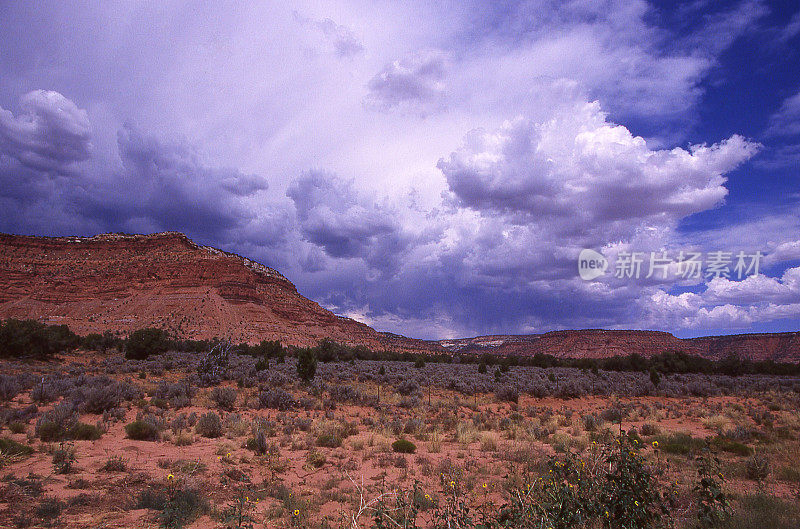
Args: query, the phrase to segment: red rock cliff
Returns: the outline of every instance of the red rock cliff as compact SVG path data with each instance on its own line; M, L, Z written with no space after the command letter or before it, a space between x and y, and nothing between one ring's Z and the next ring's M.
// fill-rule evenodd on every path
M126 332L149 326L165 328L182 337L200 339L218 336L238 341L255 342L264 339L277 339L286 344L310 346L325 336L347 344L363 344L375 348L416 349L422 342L389 337L351 319L338 316L299 294L294 285L277 271L240 256L195 244L183 234L168 232L150 235L105 234L92 237L37 237L0 235L0 318L34 318L49 323L64 323L80 334L110 330Z

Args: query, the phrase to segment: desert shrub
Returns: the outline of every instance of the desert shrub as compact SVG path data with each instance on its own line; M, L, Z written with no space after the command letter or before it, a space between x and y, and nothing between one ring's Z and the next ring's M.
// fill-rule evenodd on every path
M285 355L285 349L279 341L262 340L257 346L251 347L249 353L255 356L267 359L280 356Z
M261 357L256 361L255 366L255 370L258 372L265 371L269 369L269 361L268 357Z
M13 423L26 425L31 419L37 415L38 411L38 407L34 404L31 404L21 409L14 409L0 408L0 424L8 424L10 427Z
M109 331L105 331L103 334L91 333L81 339L81 345L84 349L101 352L105 352L109 349L118 347L121 345L122 341L116 337Z
M56 498L49 497L44 499L36 508L34 512L37 517L42 518L49 521L59 517L65 507L64 502Z
M223 433L223 427L221 419L217 413L213 412L207 412L198 419L196 427L196 432L203 437L214 438L220 437Z
M173 409L179 409L190 405L193 398L196 392L196 388L189 382L185 380L173 383L161 382L155 391L153 396L168 401L170 405Z
M35 433L41 440L46 442L59 441L68 437L68 432L76 425L78 416L74 405L70 402L63 402L58 404L52 409L41 416L36 422Z
M79 345L80 341L79 337L70 331L66 325L46 325L34 320L23 320L9 319L0 322L0 357L19 357L30 356L44 358L60 352L72 350Z
M601 416L603 420L614 423L618 423L622 420L623 416L623 411L619 407L613 406L608 408L607 408L601 412Z
M156 420L153 420L151 416L140 416L133 422L125 426L125 430L127 437L134 440L155 441L159 440L161 429Z
M310 450L307 456L307 461L312 467L317 468L321 468L325 464L327 460L324 454L316 450Z
M426 364L425 359L420 356L419 356L415 359L414 364L414 368L419 369L424 368Z
M132 332L124 342L125 358L129 359L140 360L145 359L153 354L160 354L169 350L171 344L167 332L161 329L153 328L144 328Z
M53 452L52 459L55 474L67 474L72 472L74 468L74 464L76 460L76 452L74 446L62 442Z
M496 398L501 401L514 403L518 402L519 396L519 392L516 387L509 385L505 385L497 389L495 393Z
M770 465L768 457L762 453L756 453L749 457L745 464L745 469L747 478L755 481L762 482L770 475Z
M0 438L0 468L6 465L28 457L33 453L33 449L29 446L23 444L9 438Z
M695 438L686 433L679 432L666 435L657 436L656 440L658 444L659 449L664 452L679 455L689 455L698 451L705 447L705 442L701 439Z
M416 445L412 442L404 438L402 438L397 440L392 443L392 449L394 452L411 454L415 453L416 449Z
M740 442L731 440L724 437L717 437L713 439L712 444L716 449L743 457L749 456L753 454L753 449L745 444Z
M269 389L265 391L261 391L258 396L258 401L261 408L277 409L278 410L285 411L295 406L296 402L293 396L289 393L281 389L275 388L277 389Z
M400 395L407 396L417 393L419 390L419 385L415 381L411 380L405 380L396 385L395 389Z
M44 404L55 401L59 396L57 389L54 386L43 381L43 382L34 386L31 391L30 395L32 401Z
M73 440L97 440L103 435L103 431L97 426L80 422L76 422L68 432L67 437Z
M21 392L22 388L15 377L12 376L0 375L0 401L5 402L12 400Z
M660 434L660 429L655 425L651 423L644 423L641 428L641 434L645 436L652 436Z
M127 464L124 458L120 456L111 456L103 465L100 469L100 471L109 472L123 472L127 470Z
M725 529L796 529L800 515L800 510L796 504L767 494L759 493L744 496L738 504L732 515L725 522Z
M27 429L27 425L23 422L12 422L7 425L10 431L15 434L19 434L24 433Z
M348 385L332 385L327 388L332 400L336 402L350 402L357 403L362 400L362 394L355 388Z
M354 424L343 422L326 421L317 425L315 429L316 441L317 446L332 448L340 447L344 439L359 432Z
M313 349L307 348L302 348L298 354L297 371L298 377L302 380L307 382L313 379L316 373L317 365L317 358Z
M161 525L166 528L182 528L208 509L207 503L199 491L177 485L173 482L163 490L155 486L142 490L134 506L138 509L147 509L157 511L158 518Z
M211 392L210 397L213 402L220 408L228 411L233 410L237 396L237 392L233 388L225 387L216 387Z
M84 413L101 414L106 411L119 407L126 395L130 397L138 396L139 392L130 388L124 388L123 385L107 377L97 377L85 380L82 387L75 389L70 396L71 399Z
M257 420L252 423L251 427L252 437L246 441L246 447L259 455L263 455L266 454L270 447L267 440L269 428L264 423L264 421Z
M218 343L207 353L203 357L198 364L197 369L197 376L200 384L206 387L216 385L227 378L228 370L230 363L230 355L235 352L234 346L226 340Z
M597 431L598 427L602 425L602 421L596 415L592 414L588 414L582 417L584 428L587 432L592 432Z

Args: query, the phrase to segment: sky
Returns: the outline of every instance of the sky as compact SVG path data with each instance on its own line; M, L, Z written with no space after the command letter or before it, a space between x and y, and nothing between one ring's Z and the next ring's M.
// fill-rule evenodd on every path
M587 328L666 330L682 337L749 332L797 331L800 321L800 4L765 0L664 2L625 0L438 1L188 2L169 1L21 2L0 0L0 232L47 236L182 231L197 242L235 252L280 270L307 298L384 331L432 339ZM588 248L605 258L605 273L587 281L579 274L579 255Z

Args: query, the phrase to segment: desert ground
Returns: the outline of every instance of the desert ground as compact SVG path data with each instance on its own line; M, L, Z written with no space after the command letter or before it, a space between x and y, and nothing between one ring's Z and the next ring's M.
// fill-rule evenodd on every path
M664 375L657 385L646 374L554 368L509 367L381 361L320 362L309 381L299 379L296 358L262 360L234 353L210 368L202 354L172 352L132 361L114 349L104 353L79 350L48 361L5 360L0 365L0 527L309 527L701 527L716 515L730 528L800 527L800 379L771 376ZM634 495L626 499L625 479L632 480ZM628 471L609 479L610 468Z

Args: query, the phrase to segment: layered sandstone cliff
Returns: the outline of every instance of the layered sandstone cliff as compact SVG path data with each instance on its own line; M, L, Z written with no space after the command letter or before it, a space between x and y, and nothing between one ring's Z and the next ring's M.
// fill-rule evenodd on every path
M235 341L255 342L264 339L276 339L290 345L312 345L325 336L347 344L362 344L375 348L415 349L415 341L390 338L361 323L334 314L299 294L294 285L276 270L237 255L198 245L181 233L168 232L150 235L105 234L92 237L36 237L0 235L0 318L33 318L48 323L64 323L80 334L110 330L126 333L139 328L152 326L168 329L178 336L196 339L226 337Z
M48 323L64 323L80 334L110 330L125 334L141 327L162 327L180 337L198 339L221 337L254 343L264 339L276 339L287 345L312 345L327 337L349 345L363 345L372 349L437 353L490 353L504 355L534 355L539 353L568 358L603 358L634 353L646 357L661 353L681 351L719 360L732 354L749 359L800 362L800 333L749 334L680 339L667 332L630 330L589 330L557 331L534 335L497 335L453 340L425 341L377 331L355 320L338 316L299 294L293 284L277 271L241 256L196 244L181 233L170 232L149 235L104 234L91 237L37 237L0 234L0 318L33 318Z

